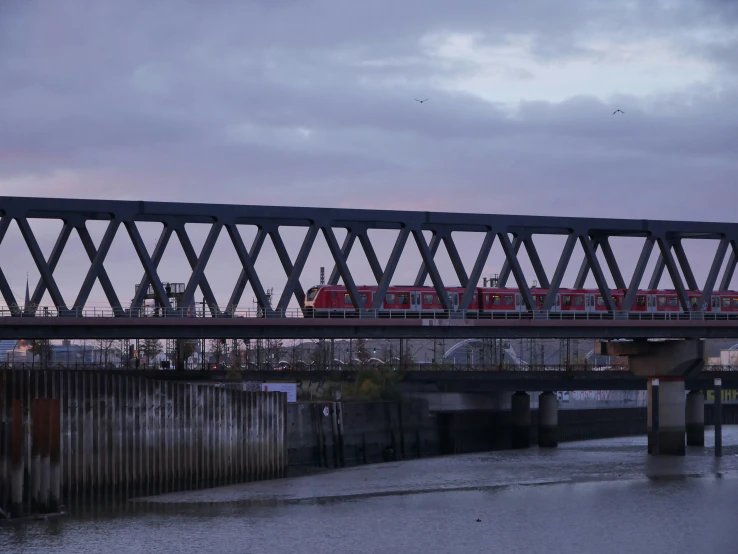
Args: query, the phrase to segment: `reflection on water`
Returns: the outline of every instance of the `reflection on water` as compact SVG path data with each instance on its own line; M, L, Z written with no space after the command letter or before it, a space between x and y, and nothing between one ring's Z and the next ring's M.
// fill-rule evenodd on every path
M738 553L738 427L724 428L724 458L715 460L711 448L690 450L686 458L649 458L645 453L645 437L564 444L554 451L501 452L420 460L347 469L320 475L170 495L129 503L126 509L74 515L63 520L0 527L0 552L59 552L68 553L143 552L179 553L350 552L454 552L639 553L643 552ZM713 444L709 432L705 442Z

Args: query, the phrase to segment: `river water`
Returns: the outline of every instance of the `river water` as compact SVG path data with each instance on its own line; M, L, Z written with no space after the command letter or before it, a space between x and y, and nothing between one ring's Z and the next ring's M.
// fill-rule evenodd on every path
M599 554L682 553L738 554L738 427L724 427L724 458L714 459L712 448L690 448L686 457L655 459L646 455L646 437L567 443L552 451L536 449L444 457L350 468L311 476L139 499L119 511L69 516L63 519L0 527L0 552L5 553L253 553L482 553L595 553ZM714 438L708 429L705 442L712 446Z

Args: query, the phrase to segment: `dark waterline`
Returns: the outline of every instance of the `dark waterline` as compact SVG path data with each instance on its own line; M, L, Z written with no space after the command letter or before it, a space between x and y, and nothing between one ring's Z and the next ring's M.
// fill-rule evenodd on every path
M715 459L711 448L690 449L686 458L651 458L645 455L645 437L569 443L549 452L537 449L426 459L346 469L319 475L161 496L129 503L125 508L73 515L61 520L0 527L0 552L120 553L153 552L161 553L372 552L435 552L658 553L738 553L738 427L725 427L723 459ZM705 443L713 445L713 437L708 430Z

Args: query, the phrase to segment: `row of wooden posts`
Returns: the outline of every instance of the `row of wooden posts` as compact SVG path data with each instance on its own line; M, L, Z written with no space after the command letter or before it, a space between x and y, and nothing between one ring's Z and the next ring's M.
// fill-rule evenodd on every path
M0 370L0 517L13 517L57 511L84 503L193 489L284 476L287 468L286 394L277 392L248 392L206 384L195 384L161 381L103 371L64 371Z

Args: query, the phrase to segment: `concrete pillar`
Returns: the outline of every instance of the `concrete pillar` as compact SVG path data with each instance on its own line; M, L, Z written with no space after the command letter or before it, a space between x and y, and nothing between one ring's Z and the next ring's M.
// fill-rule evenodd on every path
M556 395L550 391L546 391L539 396L538 423L538 441L539 447L557 447L558 443L558 400Z
M660 378L659 409L659 455L686 455L685 438L686 402L684 380L679 378ZM652 453L653 436L652 427L652 386L650 378L648 384L648 418L647 422L648 440L648 454Z
M531 423L530 402L530 396L525 392L519 392L513 394L511 401L512 423L512 438L511 445L513 449L530 448L530 427Z
M687 395L686 404L686 441L688 446L704 446L704 433L705 429L704 416L704 397L702 391L694 390Z

